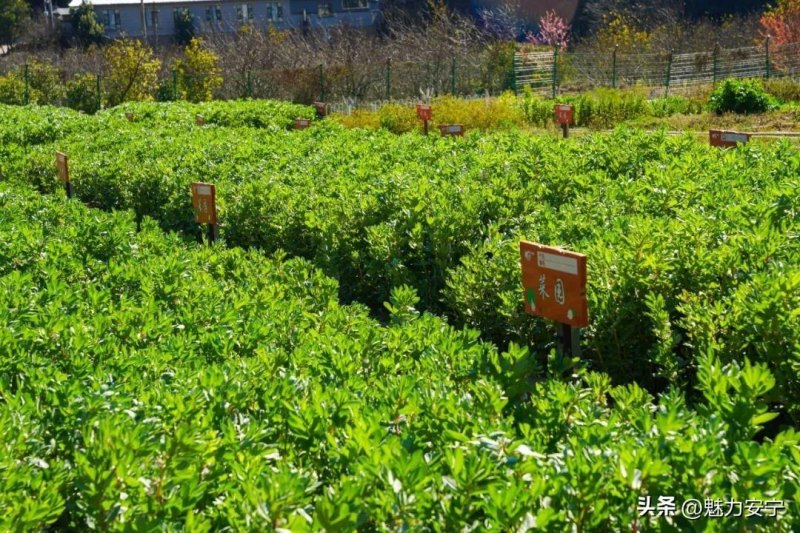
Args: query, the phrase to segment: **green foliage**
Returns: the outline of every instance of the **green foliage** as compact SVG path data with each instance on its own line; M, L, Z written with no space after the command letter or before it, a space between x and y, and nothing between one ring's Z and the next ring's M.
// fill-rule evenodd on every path
M0 342L0 529L197 530L422 530L498 530L601 531L662 530L666 519L637 513L638 496L674 495L679 499L786 500L788 512L776 518L674 518L669 526L678 531L791 531L800 524L797 512L800 438L792 429L756 443L751 437L771 416L764 403L773 380L762 364L725 364L709 356L699 360L698 381L706 402L694 409L674 390L655 398L636 385L612 386L607 376L589 371L568 379L543 379L527 350L514 345L505 353L479 341L477 332L452 328L439 318L416 312L418 297L410 287L395 289L389 305L393 319L385 326L370 318L363 307L337 304L337 284L303 259L268 258L256 251L200 246L163 233L147 218L138 227L131 212L101 213L58 195L43 197L22 187L0 186Z
M184 50L185 57L175 61L173 67L176 71L178 83L178 90L180 98L193 102L208 101L212 99L214 93L222 84L222 79L218 65L218 59L217 55L203 47L202 40L193 37Z
M11 105L23 105L26 103L25 92L26 91L24 79L15 73L11 73L5 76L0 76L0 103Z
M702 113L704 106L702 103L679 96L670 96L661 98L654 99L647 102L648 109L646 115L659 118L672 116L676 114L698 114Z
M190 10L182 7L175 12L175 40L177 44L184 46L189 45L194 38L196 33L193 16Z
M773 300L760 300L752 284L762 275L766 281L784 279L800 261L794 236L798 229L796 190L800 156L789 144L753 145L730 151L714 150L692 138L647 134L628 129L567 140L510 132L483 134L474 131L462 139L346 129L324 122L304 132L287 131L295 115L312 114L309 108L264 102L214 103L199 105L130 104L97 114L98 123L71 134L71 127L55 143L13 152L6 167L8 176L54 190L53 150L67 151L77 194L88 203L108 209L133 209L140 217L153 216L164 228L198 234L185 194L192 181L214 181L218 186L222 233L228 244L307 258L341 283L340 298L364 303L380 315L394 288L407 284L420 298L414 309L444 314L454 322L479 329L484 337L505 346L512 342L531 347L543 367L553 342L550 324L525 315L519 290L518 240L524 238L580 250L589 256L591 325L583 336L584 364L610 375L615 382L635 381L654 392L670 383L688 390L694 381L697 354L712 348L725 363L744 360L767 364L777 379L769 401L784 401L794 418L800 395L793 369L800 357L793 347L796 318L754 320L747 302L753 300L789 318L792 299L783 304L775 287ZM200 111L209 125L196 129L192 118ZM751 329L726 328L714 331L730 319ZM26 119L7 128L20 136ZM134 111L135 124L124 121L124 111ZM104 134L85 135L95 127Z
M119 39L105 48L103 53L106 65L106 70L103 80L103 94L106 104L112 107L127 101L151 101L158 86L158 73L161 67L161 63L148 45L138 40Z
M525 125L525 116L512 93L506 93L497 98L466 100L446 96L433 99L434 115L429 124L429 131L438 135L438 124L462 124L467 130L480 129L508 129ZM414 131L422 131L423 126L417 116L415 108L410 106L390 103L382 105L376 112L358 110L350 115L334 117L336 121L348 127L371 128L379 127L388 131L399 134Z
M611 128L624 121L650 114L657 116L665 106L664 104L650 106L646 99L645 93L640 90L597 89L580 95L560 97L557 101L542 98L534 94L530 90L526 90L523 95L521 105L528 122L538 126L546 126L553 123L553 108L556 103L564 103L573 105L575 112L574 118L576 126L581 126L597 128Z
M66 105L71 108L82 112L91 114L97 112L100 108L100 101L101 97L98 93L97 88L97 76L92 74L80 74L69 81L66 88Z
M782 103L796 102L800 102L800 80L789 78L780 78L763 81L764 89L767 93Z
M64 89L60 73L56 68L48 64L32 60L27 65L27 87L26 83L26 66L21 66L0 79L0 103L16 105L22 105L26 103L37 104L60 104L64 96Z
M747 114L764 112L775 106L759 80L749 80L727 79L718 87L714 90L709 99L709 109L718 114L728 113Z
M75 36L81 46L86 47L93 45L101 44L105 38L103 25L97 19L94 8L90 2L83 2L77 7L70 9L70 16Z
M30 21L31 9L27 2L23 0L0 0L0 44L13 44L25 22Z

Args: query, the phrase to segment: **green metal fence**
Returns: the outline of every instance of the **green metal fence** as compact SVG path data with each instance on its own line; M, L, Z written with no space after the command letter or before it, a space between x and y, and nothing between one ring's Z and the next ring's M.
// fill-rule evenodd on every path
M559 53L555 50L539 50L527 53L517 52L515 59L515 72L518 88L527 85L533 90L549 96L563 92L571 92L601 87L618 88L640 86L651 88L655 96L666 95L701 85L713 84L725 78L751 78L794 77L800 75L800 42L774 47L767 40L762 46L724 49L717 45L707 52L683 53L659 53L623 54L614 49L608 53Z
M767 41L762 46L724 49L717 45L708 51L691 53L658 53L624 54L615 49L607 53L561 52L553 48L518 45L515 53L498 58L485 53L466 53L457 57L437 56L421 61L384 61L368 64L317 65L287 69L258 69L245 66L236 71L226 70L222 86L214 96L222 98L273 98L309 103L315 100L322 100L349 108L387 101L410 101L434 96L451 95L464 97L497 95L504 91L520 92L527 89L548 97L601 87L621 88L635 86L648 87L654 97L672 94L700 85L713 84L725 78L771 78L785 76L800 76L800 43L776 46ZM0 63L0 76L12 76L18 89L14 103L32 103L66 104L69 90L45 92L41 87L41 73L27 64L4 68ZM75 80L81 79L84 106L107 102L103 75L99 73L61 71L64 88L75 87ZM194 77L183 76L174 70L167 69L162 72L156 99L171 100L186 97L183 88L199 81Z

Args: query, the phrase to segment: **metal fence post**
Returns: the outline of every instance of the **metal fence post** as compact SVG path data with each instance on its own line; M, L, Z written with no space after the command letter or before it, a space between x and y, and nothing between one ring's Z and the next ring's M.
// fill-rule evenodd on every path
M518 93L517 82L517 76L516 71L517 73L516 54L516 44L512 53L512 62L511 81L512 89L515 95ZM491 78L489 82L491 85Z
M452 58L451 69L451 95L454 96L456 95L456 58L454 57Z
M174 67L172 70L172 74L173 96L173 100L177 101L178 99L178 92L177 75L177 71Z
M718 79L718 67L719 55L720 47L718 41L715 44L713 55L713 85L716 86Z
M25 62L24 69L24 102L27 106L30 102L29 78L29 65Z
M388 58L386 64L386 100L389 101L391 100L391 58Z
M98 73L96 76L96 85L97 107L99 111L102 107L102 103L101 82L101 74Z
M325 88L324 69L324 65L320 63L319 67L320 89L320 101L323 102L325 101Z
M770 36L767 36L765 40L765 71L766 79L769 80L771 75L770 54L770 50L769 46L770 40Z
M552 99L556 99L557 83L557 76L558 72L557 68L558 60L558 47L554 46L553 58L552 81Z
M615 47L612 54L612 88L616 89L617 85L617 54L619 45L615 43Z
M671 75L671 71L673 59L673 51L670 51L668 58L668 62L666 74L665 87L665 97L669 97L669 92Z

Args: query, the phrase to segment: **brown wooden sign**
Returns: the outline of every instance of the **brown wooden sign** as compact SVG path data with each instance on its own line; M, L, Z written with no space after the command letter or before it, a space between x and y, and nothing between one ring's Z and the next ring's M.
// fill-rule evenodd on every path
M557 104L554 108L554 112L555 118L558 124L565 125L571 125L574 120L574 110L573 106L564 104Z
M325 102L315 101L313 105L314 105L316 112L318 117L322 118L328 115L328 107L326 103Z
M527 313L556 321L574 327L588 327L588 305L586 295L587 276L586 271L586 256L577 253L526 241L520 241L520 248L525 308Z
M439 125L441 136L463 136L465 132L464 126L460 124L445 124Z
M431 105L425 104L417 104L416 109L419 120L426 121L430 121L432 118L432 109Z
M296 120L295 118L295 129L302 130L308 128L310 125L310 119L301 118L297 118Z
M134 122L134 114L131 112L127 112L125 113L126 119L130 122Z
M192 196L192 202L195 213L196 222L200 224L209 224L213 225L217 223L216 194L215 184L197 183L191 184Z
M195 121L196 125L201 127L205 125L205 119L202 115L198 114L197 114L195 118Z
M67 155L61 152L56 152L56 163L58 171L59 178L64 184L68 184L70 182L68 164L68 159Z
M728 147L734 147L741 143L742 144L747 144L750 140L750 134L730 131L716 130L709 130L709 140L711 146L727 148Z

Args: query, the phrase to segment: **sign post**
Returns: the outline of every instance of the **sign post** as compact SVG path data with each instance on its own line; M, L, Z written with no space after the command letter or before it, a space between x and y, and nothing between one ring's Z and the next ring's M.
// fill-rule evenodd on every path
M216 203L216 185L196 182L191 184L192 198L192 203L195 214L195 219L198 224L209 224L208 235L209 244L215 242L218 236L217 212Z
M130 112L126 112L125 115L128 122L134 122L134 113Z
M64 184L66 194L68 198L72 198L73 187L69 177L68 158L66 154L56 151L56 162L59 178Z
M464 126L460 124L444 124L439 125L441 136L464 136L465 130Z
M718 130L709 130L709 137L710 145L713 146L723 148L734 147L740 144L747 144L750 140L750 134L730 131Z
M196 114L195 118L195 122L198 127L200 127L204 126L205 122L205 120L204 116L200 114Z
M300 118L296 118L295 121L294 125L295 129L299 130L303 130L308 128L310 125L310 119Z
M323 118L327 116L328 112L328 107L326 103L319 101L315 101L313 104L315 108L316 112L318 118Z
M556 120L561 126L563 134L563 138L568 138L569 134L569 127L574 121L574 110L573 106L564 104L557 104L554 108L554 112Z
M588 326L588 305L586 295L586 256L581 254L526 241L520 241L520 251L525 311L529 314L553 320L558 323L558 339L559 348L563 354L574 356L580 355L579 328Z
M423 121L423 126L424 134L428 136L429 127L428 123L432 118L432 109L431 105L427 104L417 104L416 107L417 115L420 120Z

